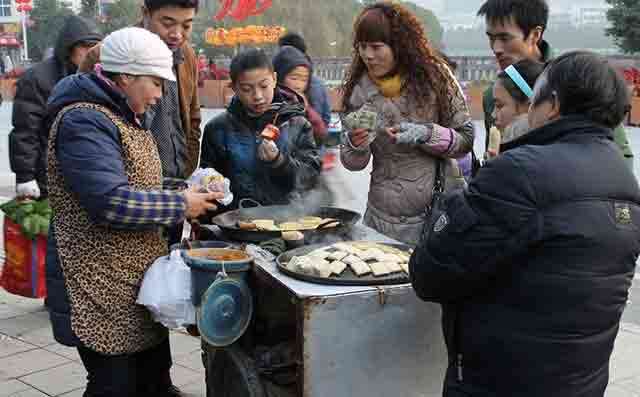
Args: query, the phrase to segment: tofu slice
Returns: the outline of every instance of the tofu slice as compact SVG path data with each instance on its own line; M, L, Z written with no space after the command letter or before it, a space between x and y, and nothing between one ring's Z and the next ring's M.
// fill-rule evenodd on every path
M327 259L331 261L341 261L349 255L349 253L344 251L334 251L325 259Z
M355 262L362 262L362 260L358 257L355 255L349 255L342 259L342 262L347 263L345 264L350 265Z
M296 271L298 262L300 258L301 257L295 256L294 255L289 261L286 266L289 269L293 271Z
M376 261L380 261L382 260L377 259L385 255L385 253L379 249L375 248L371 248L364 251L363 251L358 255L362 260L367 261L375 260Z
M314 269L312 261L311 261L307 258L302 258L298 259L296 267L296 271L303 274L307 274L311 275L314 274Z
M347 266L348 265L341 261L335 261L331 263L330 267L331 271L331 275L334 275L339 276L346 270Z
M333 245L334 248L341 251L347 252L350 254L358 255L361 251L361 250L347 243L337 243Z
M376 262L369 264L370 267L372 272L375 277L379 277L387 275L392 273L390 269L388 267L386 263L382 262Z
M401 263L408 263L410 259L410 255L406 253L401 253L397 255L401 258Z
M358 277L359 277L363 276L372 272L370 265L365 262L358 259L359 260L352 261L352 263L349 263L349 266Z
M409 275L409 264L407 263L401 263L400 265L402 269L402 271L408 275Z
M323 248L321 248L313 251L306 256L315 259L327 259L331 252Z
M330 262L327 261L323 259L315 259L312 261L313 273L316 275L321 277L328 278L331 274L331 269Z
M388 269L389 269L390 273L397 273L402 271L402 265L401 267L400 263L394 262L383 262Z
M380 262L386 262L401 263L403 259L399 256L395 254L390 253L386 253L381 255L376 258Z

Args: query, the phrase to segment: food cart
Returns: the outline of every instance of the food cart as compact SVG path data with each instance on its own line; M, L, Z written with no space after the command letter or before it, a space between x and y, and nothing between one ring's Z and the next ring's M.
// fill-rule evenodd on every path
M420 301L409 284L347 286L319 284L301 280L283 273L274 260L255 260L245 282L251 292L253 308L246 313L251 319L241 332L242 336L227 346L213 345L203 337L203 360L206 370L207 397L264 397L325 397L329 396L376 397L390 396L407 397L440 397L447 359L441 327L441 310L439 305ZM325 245L340 240L394 242L364 225L356 224L347 233L325 240Z

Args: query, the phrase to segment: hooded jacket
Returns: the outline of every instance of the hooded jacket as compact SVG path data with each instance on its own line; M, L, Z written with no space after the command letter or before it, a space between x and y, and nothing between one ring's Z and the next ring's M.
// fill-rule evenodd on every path
M53 56L35 65L27 71L18 82L12 112L13 129L9 136L9 150L11 170L16 174L16 183L23 183L36 179L42 194L46 197L47 187L46 173L47 155L47 144L49 133L49 128L51 121L47 112L47 101L53 88L59 80L77 71L77 67L68 61L74 46L84 42L97 42L103 39L97 27L92 21L76 16L69 16L57 40Z
M287 204L314 187L320 172L320 160L313 136L311 125L306 118L301 98L292 91L278 86L270 110L258 117L250 116L238 98L234 97L226 112L217 116L206 125L202 145L201 168L214 168L230 179L234 200L231 207L235 208L241 199L250 198L264 205ZM280 129L280 137L275 141L284 160L271 163L260 160L257 155L257 150L262 140L260 134L266 125L275 121L276 126Z
M313 72L313 67L311 62L306 55L293 46L282 46L273 59L273 63L274 69L277 74L278 83L284 86L284 81L287 75L297 67L306 67L309 71L309 80L305 95L307 99L306 105L307 117L313 127L314 135L319 142L327 136L327 126L320 113L323 109L315 109L312 100Z
M506 151L480 169L467 190L453 193L444 198L441 214L429 224L428 238L415 250L410 262L411 281L419 298L443 304L443 327L450 360L449 375L445 385L445 396L602 397L608 382L609 361L640 251L640 190L633 174L626 166L612 138L612 131L580 116L567 116L548 124L504 145Z

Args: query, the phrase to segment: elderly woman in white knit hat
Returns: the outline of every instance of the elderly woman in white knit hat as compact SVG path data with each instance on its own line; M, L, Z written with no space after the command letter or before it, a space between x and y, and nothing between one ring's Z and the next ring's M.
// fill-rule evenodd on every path
M70 76L56 86L50 99L50 114L55 116L50 135L48 159L50 199L54 214L47 256L47 273L51 319L55 337L62 344L77 347L88 374L88 384L84 396L174 396L167 374L172 364L167 329L153 321L149 311L135 303L144 273L156 258L167 254L167 245L158 229L198 216L215 207L214 201L223 197L217 193L203 194L192 191L178 192L162 190L161 165L153 135L140 127L139 116L162 96L163 81L174 81L172 53L158 36L144 29L126 28L110 34L102 44L101 63L93 73Z

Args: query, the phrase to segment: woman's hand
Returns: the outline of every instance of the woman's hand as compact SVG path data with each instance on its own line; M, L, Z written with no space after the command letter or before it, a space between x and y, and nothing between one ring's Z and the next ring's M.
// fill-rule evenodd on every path
M400 125L385 129L385 131L390 138L392 142L402 144L426 144L430 139L433 133L434 128L433 124L420 124L405 122L399 124Z
M369 136L369 131L365 129L355 129L349 133L349 138L353 146L357 148L365 146L368 142Z
M225 197L223 192L216 192L200 193L194 189L189 189L184 192L184 194L186 205L186 218L190 219L194 219L204 214L208 211L213 211L217 209L217 206L214 202Z

